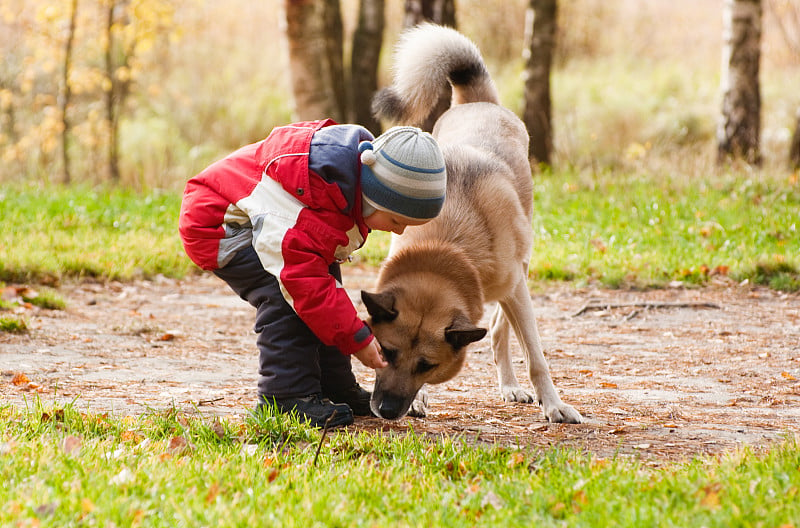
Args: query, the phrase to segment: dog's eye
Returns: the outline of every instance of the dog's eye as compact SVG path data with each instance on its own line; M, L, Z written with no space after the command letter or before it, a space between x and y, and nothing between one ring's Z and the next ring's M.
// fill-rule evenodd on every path
M416 372L420 374L427 372L436 367L438 365L433 364L428 361L424 359L419 359L421 360L417 363Z
M388 363L393 363L397 360L398 352L396 349L382 348L381 351L384 358Z

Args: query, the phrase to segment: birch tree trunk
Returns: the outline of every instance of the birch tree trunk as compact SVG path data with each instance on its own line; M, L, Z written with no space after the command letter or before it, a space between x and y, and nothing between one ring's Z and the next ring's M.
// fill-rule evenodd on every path
M350 121L362 125L376 135L380 134L381 130L380 122L371 114L371 99L377 89L378 81L378 69L384 25L384 0L361 0L357 27L354 32L351 59L351 91L352 95Z
M346 84L344 78L342 36L342 27L339 0L285 0L286 32L289 55L289 66L292 89L295 105L295 117L300 120L314 120L330 117L339 122L346 120Z
M550 164L553 145L552 134L550 82L550 75L556 39L557 0L530 0L525 23L526 35L524 83L524 104L523 119L530 136L529 157L542 164Z
M722 108L717 131L718 153L718 163L732 158L742 159L752 164L758 164L761 160L759 143L760 125L760 98L759 75L762 9L761 0L725 0L723 18L722 95Z

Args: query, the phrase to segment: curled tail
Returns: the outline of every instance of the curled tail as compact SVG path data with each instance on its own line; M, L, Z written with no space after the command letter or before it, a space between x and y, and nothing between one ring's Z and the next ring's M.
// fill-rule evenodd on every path
M402 32L394 54L393 81L392 85L379 91L372 100L372 111L376 117L399 123L420 126L437 106L439 99L447 96L452 85L451 105L475 102L488 102L499 104L498 92L488 72L480 52L474 43L454 29L427 23Z

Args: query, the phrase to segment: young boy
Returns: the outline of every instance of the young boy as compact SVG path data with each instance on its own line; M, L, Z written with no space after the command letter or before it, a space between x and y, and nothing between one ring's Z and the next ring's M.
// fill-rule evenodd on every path
M258 405L274 405L281 413L294 411L319 428L331 417L329 427L352 424L354 415L370 416L370 393L359 386L351 370L351 354L372 369L386 366L370 328L360 318L342 285L339 264L362 245L372 229L402 233L406 226L423 224L438 215L445 196L446 174L442 153L431 135L413 127L394 127L375 139L365 128L326 120L276 127L265 140L242 148L204 170L186 183L178 226L186 252L197 265L220 276L237 294L256 308L255 329L259 354Z

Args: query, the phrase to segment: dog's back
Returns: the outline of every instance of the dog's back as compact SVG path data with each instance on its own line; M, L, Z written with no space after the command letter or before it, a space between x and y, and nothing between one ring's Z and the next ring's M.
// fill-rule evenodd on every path
M377 116L397 123L419 125L428 119L442 93L452 90L451 107L439 117L432 132L443 151L447 166L448 181L447 196L442 212L433 222L417 228L409 228L404 236L393 240L392 254L420 240L445 240L465 249L478 270L487 300L496 300L504 290L509 275L516 274L530 256L531 240L532 184L527 156L528 134L522 122L514 113L500 105L498 93L477 47L465 36L452 29L424 23L404 33L396 48L393 84L379 92L373 100L373 110Z

